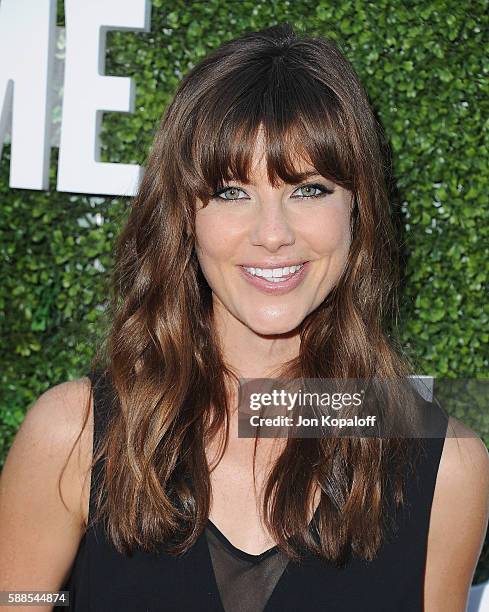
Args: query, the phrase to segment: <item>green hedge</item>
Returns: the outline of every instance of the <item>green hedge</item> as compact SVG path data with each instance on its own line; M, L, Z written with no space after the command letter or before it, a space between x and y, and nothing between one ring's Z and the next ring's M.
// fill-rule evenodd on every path
M211 49L246 30L255 30L286 20L311 35L322 34L337 40L357 70L391 143L393 155L393 204L401 214L406 264L400 324L402 342L422 373L436 376L488 378L489 306L486 295L489 272L489 211L487 207L487 125L488 108L487 29L487 1L351 1L227 1L185 2L181 0L153 0L150 33L108 32L106 74L132 76L136 83L136 109L135 114L105 113L102 131L102 161L143 164L155 127L181 76ZM57 193L55 187L57 149L53 151L49 192L8 189L9 147L5 145L0 165L0 269L2 281L0 288L0 467L28 406L49 386L84 375L105 323L104 307L113 240L125 216L129 199ZM477 432L489 443L489 422L486 414L473 414ZM489 567L484 554L476 573L476 582L489 578ZM64 25L63 5L58 3L58 25Z

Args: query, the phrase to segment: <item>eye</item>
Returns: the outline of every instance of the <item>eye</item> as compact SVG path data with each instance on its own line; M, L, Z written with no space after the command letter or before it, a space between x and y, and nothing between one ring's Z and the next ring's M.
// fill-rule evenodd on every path
M334 192L334 190L326 186L319 183L312 183L303 185L297 188L295 192L301 191L304 193L291 197L299 199L304 199L319 198ZM240 192L246 195L244 191L238 187L233 185L223 187L217 191L212 195L212 199L229 200L236 200L247 199L247 197L239 197ZM221 197L226 193L227 197Z
M296 192L299 191L303 191L302 195L294 196L290 196L292 197L302 199L306 199L317 198L322 197L328 194L331 194L335 191L319 183L312 183L303 185L297 188Z
M215 192L212 196L213 199L232 200L247 199L238 197L239 192L245 193L243 190L235 186L227 186L222 188ZM227 193L232 197L221 197L222 195Z

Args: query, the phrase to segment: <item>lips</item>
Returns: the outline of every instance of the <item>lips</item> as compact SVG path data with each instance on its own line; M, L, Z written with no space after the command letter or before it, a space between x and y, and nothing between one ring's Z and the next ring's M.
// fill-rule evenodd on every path
M301 284L309 270L310 262L306 261L298 271L285 277L282 277L280 281L276 282L260 276L254 275L247 271L244 266L240 265L239 268L244 279L250 284L264 293L271 295L281 295L293 290ZM288 267L282 265L274 267Z

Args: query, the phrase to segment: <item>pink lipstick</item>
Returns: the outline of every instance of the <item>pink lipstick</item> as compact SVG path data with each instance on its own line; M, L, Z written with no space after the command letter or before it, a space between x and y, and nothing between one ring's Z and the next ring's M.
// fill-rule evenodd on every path
M264 293L271 295L283 295L296 288L304 279L310 267L310 262L308 261L303 264L301 268L294 273L283 276L280 280L276 282L260 275L254 274L241 265L239 267L242 275L246 281Z

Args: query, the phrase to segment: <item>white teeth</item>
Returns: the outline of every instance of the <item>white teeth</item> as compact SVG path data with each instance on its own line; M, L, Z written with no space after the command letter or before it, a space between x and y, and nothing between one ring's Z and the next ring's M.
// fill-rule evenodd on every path
M293 274L302 268L304 264L297 265L280 268L272 268L274 269L246 267L245 268L250 274L266 278L268 281L275 282L281 282L283 277Z

